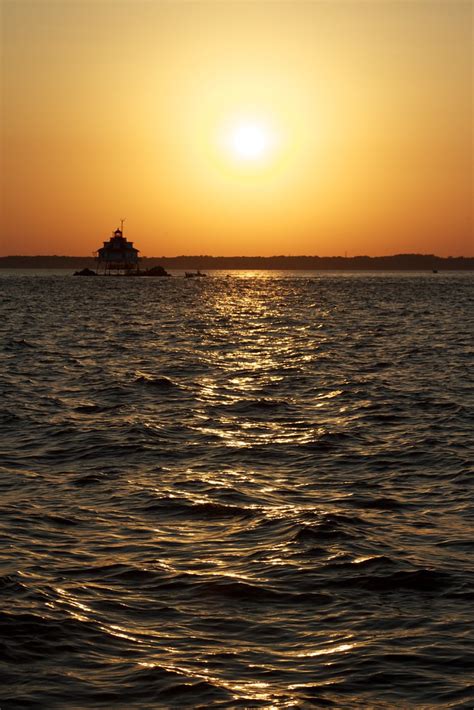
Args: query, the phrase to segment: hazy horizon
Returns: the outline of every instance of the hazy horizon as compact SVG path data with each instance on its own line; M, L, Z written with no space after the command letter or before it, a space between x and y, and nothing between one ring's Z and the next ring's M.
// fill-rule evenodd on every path
M180 254L162 255L158 254L152 255L144 254L146 255L139 254L139 259L164 259L168 260L185 259L211 259L216 260L223 259L227 260L238 259L243 259L256 260L263 259L267 260L278 259L322 259L326 260L331 259L371 259L375 260L380 259L395 259L405 257L431 258L444 260L449 259L463 259L470 260L474 257L469 255L458 255L450 254L446 256L430 253L404 252L396 254L387 254L383 255L379 254L370 255L366 254L331 254L327 255L313 254L280 254L258 255L232 254L228 255L198 254ZM0 255L0 259L20 258L41 259L53 258L76 259L88 259L95 258L94 254L7 254Z

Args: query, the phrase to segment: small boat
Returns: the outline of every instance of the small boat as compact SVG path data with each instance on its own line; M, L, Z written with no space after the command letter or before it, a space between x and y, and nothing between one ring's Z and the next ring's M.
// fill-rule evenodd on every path
M185 272L185 276L186 278L205 277L208 275L204 273L203 273L199 270L195 271L197 272Z

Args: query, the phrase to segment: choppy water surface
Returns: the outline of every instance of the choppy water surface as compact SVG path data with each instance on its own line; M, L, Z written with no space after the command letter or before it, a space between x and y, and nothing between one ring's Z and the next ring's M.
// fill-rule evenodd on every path
M474 706L471 678L474 656L470 639L473 599L472 532L469 434L472 274L293 275L281 273L198 279L128 279L8 274L0 277L2 293L1 398L2 466L0 473L2 708L466 708Z

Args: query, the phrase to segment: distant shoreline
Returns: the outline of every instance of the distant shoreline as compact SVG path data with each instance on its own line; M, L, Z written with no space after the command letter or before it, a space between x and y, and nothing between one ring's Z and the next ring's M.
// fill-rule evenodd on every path
M440 257L433 255L411 254L400 254L391 256L371 257L366 256L342 257L292 256L250 257L240 256L236 257L208 256L148 257L141 258L141 268L146 269L159 265L171 270L190 269L242 270L399 270L403 271L436 270L474 270L474 257ZM93 257L69 256L13 256L0 257L0 268L39 269L69 269L94 268L95 261Z

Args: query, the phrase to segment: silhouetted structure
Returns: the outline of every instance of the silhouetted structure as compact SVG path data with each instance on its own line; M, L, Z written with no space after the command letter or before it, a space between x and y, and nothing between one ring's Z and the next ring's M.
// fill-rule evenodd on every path
M110 239L97 252L97 270L107 275L112 273L121 274L134 274L139 272L139 264L138 249L134 248L133 243L127 240L123 235L123 225L124 220L121 221L121 229L117 228Z

